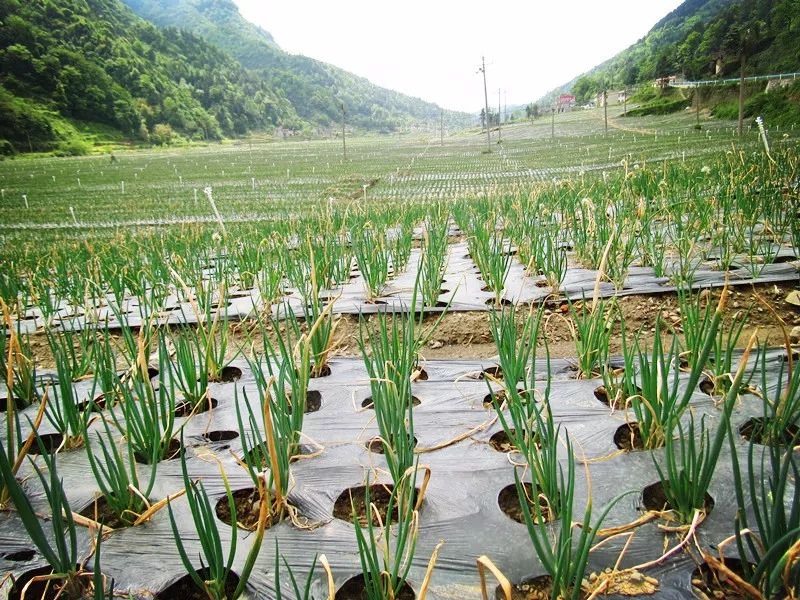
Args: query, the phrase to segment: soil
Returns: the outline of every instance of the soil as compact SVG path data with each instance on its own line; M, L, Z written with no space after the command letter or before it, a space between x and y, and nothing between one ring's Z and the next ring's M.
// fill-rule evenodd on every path
M642 493L642 505L645 510L660 512L664 511L671 510L671 506L665 495L662 482L658 481L645 487ZM704 501L704 509L707 516L714 508L714 500L707 492Z
M207 600L208 597L206 593L196 585L190 575L186 574L175 582L163 589L154 596L155 600ZM239 578L237 574L230 571L225 583L225 596L232 597L235 590L239 583ZM203 581L207 578L206 569L197 571Z
M104 525L114 529L118 529L132 526L132 522L137 516L131 513L125 516L131 521L124 520L112 510L105 496L100 496L80 511L79 514Z
M254 530L257 526L261 504L259 494L257 488L246 488L232 491L236 513L237 524L242 527L249 530ZM232 520L227 495L221 498L217 503L215 509L215 513L220 520L228 525L232 525ZM271 514L267 516L265 527L267 529L276 524L280 520L275 516Z
M704 562L693 571L691 579L692 588L700 598L711 600L750 600L751 596L734 587L726 575L715 570L709 564ZM727 558L724 565L737 575L743 576L743 564L741 560L736 558Z
M512 600L550 600L552 596L553 586L553 582L551 577L547 575L542 575L521 582L512 586ZM495 591L495 596L496 600L505 600L505 596L502 589L499 585ZM585 593L581 593L578 598L585 598L589 595Z
M783 331L772 313L757 301L757 294L767 301L785 322L788 329L800 324L800 309L785 302L785 297L796 288L790 283L764 284L731 288L729 301L725 311L725 319L728 323L733 315L752 307L748 322L737 344L742 348L757 325L760 340L772 346L778 346L784 343ZM421 354L423 359L491 358L498 353L491 337L488 311L450 312L442 320ZM672 329L680 330L680 312L675 293L667 292L660 295L633 295L614 299L626 322L628 332L641 330L645 334L655 332L656 315L662 314L663 343L668 347ZM575 357L575 346L565 315L566 303L552 303L545 311L543 333L547 340L551 358ZM359 315L339 315L331 356L360 356L359 341ZM30 337L30 343L39 368L53 368L54 364L45 335L38 333ZM248 346L243 324L233 323L230 342L231 353L239 347ZM617 327L609 348L612 354L621 354L621 340ZM722 290L714 289L700 292L715 306ZM432 327L440 315L432 313L423 319L423 328ZM249 332L257 347L260 333ZM327 364L321 377L331 373ZM112 338L118 338L119 333L112 333ZM151 377L158 374L154 368Z
M365 501L366 486L361 485L344 490L337 498L334 505L333 516L347 522L352 523L354 510L361 527L367 527L367 509ZM394 485L388 484L371 484L370 489L370 503L375 505L382 521L386 524L388 505ZM398 521L398 510L395 502L390 521L394 523ZM372 514L372 526L379 526L380 524L376 516ZM415 502L417 497L416 489L413 497Z
M628 451L640 451L645 449L645 445L637 422L630 422L622 425L614 432L614 443L618 449Z
M518 523L525 524L525 517L518 498L516 484L510 484L502 489L498 495L498 504L502 512L510 518ZM549 522L553 520L553 516L550 510L550 505L546 498L539 494L537 488L536 493L539 503L540 510L545 522ZM534 497L534 489L531 483L525 482L523 483L528 499ZM536 521L535 510L532 503L528 500L529 508L531 512L531 517Z
M800 430L796 425L790 425L783 430L778 440L771 440L770 441L768 428L772 421L763 417L753 417L739 427L739 433L745 440L752 441L758 444L767 445L773 445L777 441L779 446L783 447L795 445L799 443L798 433Z
M368 600L368 598L365 587L364 575L358 575L347 580L336 592L335 597L339 600ZM405 582L400 590L393 596L397 600L415 600L416 595L413 589Z

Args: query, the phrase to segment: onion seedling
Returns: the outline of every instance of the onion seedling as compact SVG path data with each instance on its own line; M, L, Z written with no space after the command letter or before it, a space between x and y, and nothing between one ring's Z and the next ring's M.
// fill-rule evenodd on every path
M369 480L366 484L364 506L374 514L366 518L366 531L362 529L358 514L353 507L353 518L364 585L363 595L368 600L384 600L398 597L406 582L415 553L419 527L419 519L416 507L420 499L415 497L415 487L417 467L413 465L400 479L396 480L388 501L385 524L381 518L376 507L371 503ZM433 568L436 558L436 549L428 565L428 574ZM392 526L392 514L397 514L397 523ZM378 522L377 526L373 524L373 520Z
M504 307L490 311L490 331L497 349L504 382L509 391L525 380L527 372L531 363L531 357L535 357L540 328L544 312L543 303L535 313L532 305L523 322L521 332L518 328L516 317L516 307Z
M781 596L789 589L797 589L800 584L800 564L796 561L795 549L800 538L800 486L789 484L800 480L800 467L796 453L777 444L767 444L759 461L755 455L757 444L751 439L748 449L746 478L740 468L733 432L729 430L729 435L736 495L738 507L734 537L741 561L741 572L745 581L766 599ZM724 560L712 560L710 564L724 567ZM789 445L793 447L800 443L796 434ZM734 579L729 581L736 588L738 582ZM753 514L753 521L748 520L748 514ZM717 546L723 548L724 543Z
M144 346L140 343L137 362L126 385L119 384L120 397L119 410L110 413L118 428L125 436L136 460L145 464L153 464L172 457L175 452L175 384L171 378L160 381L157 391L149 378L148 367L144 352ZM163 351L159 351L159 372L164 373L169 371L169 355ZM118 412L124 420L119 420Z
M354 228L351 232L354 253L362 276L364 278L368 302L372 301L381 294L386 285L389 273L389 251L384 232L376 230L370 223L366 223L362 229Z
M200 557L201 567L199 571L193 565L182 540L170 502L168 508L174 538L182 563L196 586L205 593L210 600L235 600L241 596L245 589L260 549L264 534L267 510L266 503L262 503L256 532L242 570L239 574L239 582L231 596L226 593L226 586L235 557L238 539L236 504L226 476L220 465L220 470L224 483L231 519L231 541L226 555L223 546L216 515L201 481L192 481L189 476L184 455L181 459L183 479L193 524L201 546Z
M96 482L105 500L107 506L122 526L134 525L149 507L149 496L154 486L157 467L157 463L153 462L148 465L147 481L140 482L134 457L131 441L126 439L127 456L123 457L107 422L103 420L105 435L98 431L94 443L88 429L84 435L89 463ZM98 450L103 456L97 456Z
M565 434L564 442L568 451L568 457L566 475L562 465L558 465L558 497L552 500L549 508L559 515L561 523L555 532L547 522L541 504L536 501L531 502L519 473L519 469L515 469L515 482L525 524L536 554L552 582L551 599L577 600L583 596L585 578L589 555L601 525L608 513L620 499L631 492L620 494L605 506L597 519L592 522L592 499L588 498L582 522L575 522L575 465L572 447L569 437Z
M608 304L604 301L590 302L584 298L577 309L575 304L570 301L569 306L571 318L570 325L576 347L580 377L590 378L601 372L602 367L607 363L614 316L615 303Z
M447 235L448 229L446 220L435 223L431 220L424 229L421 244L421 253L419 265L419 274L421 295L424 306L431 307L435 306L441 293L441 285L446 264L447 242Z
M800 369L796 363L787 368L787 363L781 360L773 388L770 384L771 377L767 369L767 349L766 344L761 349L757 361L760 361L760 393L763 405L763 418L759 420L753 420L754 426L750 435L751 439L756 439L766 445L784 446L790 437L794 437L790 433L800 419ZM792 352L791 347L787 345L786 352Z
M370 331L362 316L359 329L359 345L370 380L373 406L389 471L394 482L398 482L403 475L414 463L413 397L411 388L412 376L417 366L419 343L415 333L414 317L399 313L393 314L390 327L385 312L379 312L374 318L377 322L377 332Z
M736 374L723 402L720 417L720 422L713 438L705 424L705 417L701 418L698 426L693 414L686 429L680 421L680 414L673 413L668 419L664 430L665 438L665 451L662 465L653 457L669 510L673 511L678 521L685 524L691 523L696 511L704 511L707 492L716 469L718 458L729 428L730 419L747 367L746 363L755 340L753 335L745 351Z
M50 517L46 522L50 522L50 536L45 532L37 514L22 487L15 477L15 471L4 448L0 444L0 471L6 492L15 506L16 511L32 542L51 568L53 573L38 578L38 580L52 582L53 588L63 597L69 600L77 600L85 597L86 592L90 590L92 582L103 581L96 574L86 573L80 564L78 553L78 536L72 511L63 487L63 483L58 474L55 456L51 456L40 446L41 452L47 468L47 476L36 464L31 461L41 483L51 511Z

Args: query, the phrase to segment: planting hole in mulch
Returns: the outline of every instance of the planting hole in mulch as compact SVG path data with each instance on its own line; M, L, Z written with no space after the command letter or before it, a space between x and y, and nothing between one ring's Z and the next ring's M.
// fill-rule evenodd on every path
M363 400L360 407L367 409L374 409L374 404L371 396ZM422 403L416 396L412 396L412 406L417 406Z
M42 454L42 446L47 454L52 454L61 446L64 440L63 435L58 433L51 433L47 434L42 434L38 436L38 440L35 439L29 450L29 454L36 455Z
M503 375L502 372L502 368L499 366L492 366L494 367L489 367L481 371L479 378L482 379L492 378L497 379L502 379Z
M772 419L768 419L763 417L753 417L739 427L739 432L742 437L757 444L766 445L791 446L797 443L799 429L796 425L791 424L786 427L779 433L773 431L774 427Z
M139 515L128 514L126 517L127 521L123 519L112 510L105 496L98 496L98 497L79 512L80 515L109 527L114 529L118 529L132 526L133 522Z
M333 516L341 520L352 523L354 510L361 527L367 527L367 509L365 505L365 498L366 486L361 485L346 489L339 495L334 504ZM370 503L376 506L381 519L385 525L388 505L393 489L393 484L371 484L370 489ZM398 511L395 498L395 505L392 512L391 522L396 523L398 519ZM372 526L380 526L376 516L372 514ZM416 504L418 492L415 488L413 500Z
M412 377L416 372L416 377L414 377L413 381L426 381L430 378L427 372L424 368L418 367L412 372Z
M163 460L173 460L179 457L182 450L181 442L177 439L173 438L170 441ZM135 461L141 464L150 464L150 457L143 456L138 452L134 452Z
M0 397L0 413L7 412L8 408L8 397ZM23 410L28 405L19 398L15 398L14 404L16 410Z
M62 578L55 580L38 580L30 584L25 592L25 596L26 600L54 600L67 597L65 593L61 592L61 588L65 582ZM20 600L22 596L22 592L26 585L35 578L51 575L54 572L51 566L45 566L26 571L16 578L8 594L8 600ZM82 578L82 582L91 582L91 576Z
M710 396L714 396L715 385L713 381L708 377L704 377L698 385L698 388L705 394Z
M205 398L197 405L191 402L183 401L177 404L174 413L174 417L186 417L192 414L200 414L217 407L218 403L218 400L214 398Z
M671 510L671 506L665 495L662 482L658 481L645 487L642 492L642 507L646 510L660 512ZM707 516L714 508L715 503L713 498L706 492L704 500L704 509Z
M500 298L499 302L494 299L496 298L490 298L485 301L485 304L490 306L494 305L505 306L509 306L513 307L515 305L513 301L506 298Z
M525 517L519 501L516 484L510 484L503 488L498 495L497 499L498 505L502 512L517 523L525 524ZM549 522L553 520L549 502L543 495L539 494L537 489L535 495L538 499L540 510L545 522ZM528 499L528 503L532 518L536 521L536 515L535 510L530 500L534 498L534 489L531 483L525 482L523 484Z
M218 376L212 381L220 383L230 383L238 381L242 376L242 371L240 368L233 366L229 365L222 368Z
M322 396L320 390L309 390L306 394L306 401L304 413L310 413L319 411L321 407L322 401Z
M310 376L311 378L326 377L331 375L331 370L329 365L324 365L321 370L317 371L316 369L312 369Z
M604 385L599 385L594 391L594 395L596 399L613 410L625 410L631 407L631 401L621 392L614 398L609 398L608 391ZM639 394L641 394L641 389L637 389Z
M736 586L725 573L720 572L704 562L692 571L691 582L692 588L702 598L723 598L727 600L748 600L752 597ZM739 558L726 558L724 562L726 568L735 574L744 578L744 564Z
M499 452L509 453L507 452L517 451L516 447L509 437L505 430L501 430L491 436L489 442L492 447ZM511 429L512 435L515 433L515 430Z
M236 511L236 519L238 524L249 530L254 530L257 526L261 504L258 489L250 487L233 491L232 494ZM215 512L217 517L224 523L230 526L232 523L231 514L227 495L223 495L216 503ZM266 518L265 528L269 528L278 522L277 516L270 514Z
M202 436L207 442L215 443L229 441L233 440L239 437L239 433L235 431L229 430L215 430L202 434Z
M91 412L101 412L105 409L107 404L105 396L106 395L101 393L95 398L93 402L86 400L78 404L77 407L80 412L84 412L88 409L91 409Z
M631 422L625 423L616 429L613 439L614 443L618 449L626 451L640 451L645 449L644 441L642 437L638 422Z
M772 260L772 264L780 264L794 262L798 258L792 255L783 255L779 256L775 256Z
M14 562L26 562L32 560L36 555L36 551L31 549L24 549L26 550L21 550L7 553L0 555L0 559L1 558L7 561Z
M494 407L493 396L499 405L501 405L507 400L507 393L505 389L501 389L495 392L487 394L483 399L483 404L484 408L491 409ZM527 400L529 397L528 390L518 390L518 393L523 400Z
M375 437L365 442L365 447L371 452L380 454L384 454L384 449L382 440L378 437ZM413 447L417 446L418 441L415 436L413 439Z
M335 597L339 600L368 600L364 575L360 574L347 580L336 592ZM394 596L395 600L415 600L416 595L412 587L404 582L403 586Z
M148 378L151 379L159 375L159 371L156 367L148 366L147 371Z
M197 586L189 574L185 574L176 581L154 595L155 600L207 600L208 596L204 591ZM239 576L231 570L225 582L225 593L226 597L232 597L239 583ZM196 572L200 577L204 581L209 578L208 569L201 569Z
M524 580L517 584L511 586L511 596L512 600L549 600L552 596L553 580L548 574L539 576ZM505 600L505 594L501 586L498 585L495 590L495 600ZM587 598L589 594L581 592L579 599Z

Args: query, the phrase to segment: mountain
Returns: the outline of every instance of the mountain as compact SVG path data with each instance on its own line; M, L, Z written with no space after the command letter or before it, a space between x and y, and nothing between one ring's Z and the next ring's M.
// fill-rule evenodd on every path
M764 74L799 71L800 66L800 5L796 0L687 0L656 24L642 39L612 58L556 90L571 89L581 103L605 87L616 88L648 82L660 77L682 73L687 79L705 79L734 77L738 75L741 53L745 52L747 73ZM546 94L544 99L551 98L555 91Z
M274 41L270 34L243 18L232 0L123 0L131 9L144 18L162 27L179 27L195 33L229 53L248 69L257 72L275 92L281 94L289 100L302 120L324 126L332 126L340 121L343 102L349 123L362 128L387 131L416 122L439 122L440 108L434 104L377 86L362 78L329 64L303 56L290 54L282 50ZM464 113L445 111L445 120L449 126L467 126L475 119Z
M349 126L388 131L440 119L438 106L372 85L368 81L321 62L284 53L268 33L242 19L235 5L226 0L167 0L157 5L173 15L175 24L191 25L194 32L174 27L161 28L139 16L119 0L0 0L0 155L28 151L57 151L74 154L88 151L87 138L136 139L158 143L168 142L178 135L189 139L210 140L279 128L307 130L339 122L343 101ZM469 114L444 112L450 124L469 122Z
M142 19L117 0L0 0L0 137L0 152L50 150L71 142L70 151L80 148L79 131L87 123L133 138L167 141L176 133L195 139L215 139L288 123L299 126L302 122L289 101L271 88L267 82L242 67L235 59L192 33L176 30L162 30Z

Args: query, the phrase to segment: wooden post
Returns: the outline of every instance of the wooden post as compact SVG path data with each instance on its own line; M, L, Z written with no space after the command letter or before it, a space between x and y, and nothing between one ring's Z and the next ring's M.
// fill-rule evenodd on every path
M491 151L491 140L489 122L488 92L487 89L486 78L485 57L482 57L482 65L479 71L483 73L483 78L485 101L485 120L487 139L487 148L490 153Z
M343 160L346 161L347 159L346 144L345 121L345 117L346 113L343 101L341 104L342 118L342 130L343 152Z

